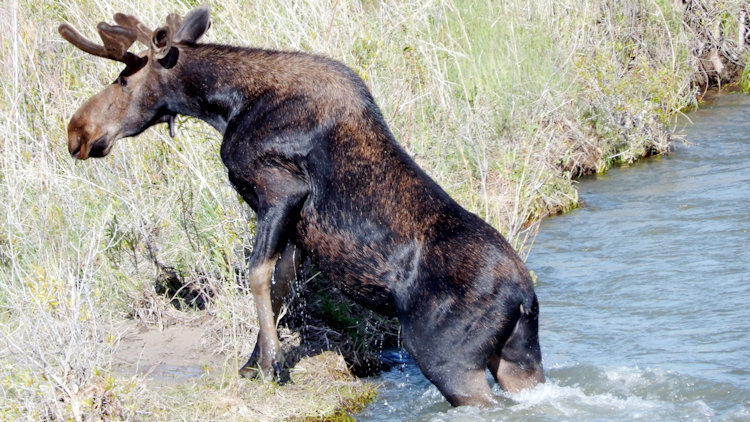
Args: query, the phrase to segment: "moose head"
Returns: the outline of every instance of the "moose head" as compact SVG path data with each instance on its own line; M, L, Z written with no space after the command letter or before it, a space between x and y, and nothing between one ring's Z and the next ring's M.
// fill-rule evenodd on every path
M166 18L167 24L153 31L133 16L118 13L114 15L115 26L101 21L96 27L104 45L97 44L82 36L68 24L62 24L58 29L63 38L86 53L124 63L125 68L113 83L86 101L73 115L68 125L68 150L73 157L84 160L90 157L105 157L117 139L137 135L153 125L160 123L168 123L170 135L174 136L174 123L175 113L169 110L169 96L164 82L171 77L170 72L180 59L180 46L195 43L209 28L209 7L202 6L193 10L183 18L173 13ZM127 51L136 40L149 48L137 54Z

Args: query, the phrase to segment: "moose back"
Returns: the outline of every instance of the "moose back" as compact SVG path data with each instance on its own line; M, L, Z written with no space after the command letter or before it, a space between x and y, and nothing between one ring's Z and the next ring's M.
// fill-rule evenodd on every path
M401 148L390 131L364 82L353 71L337 61L316 55L197 43L210 25L208 7L198 7L183 18L171 13L165 25L153 31L132 16L117 13L114 26L102 22L96 27L104 45L90 42L65 23L58 28L63 37L86 53L123 62L125 68L112 84L85 102L73 115L68 126L68 151L77 159L106 156L117 139L137 135L156 123L168 123L171 135L176 114L201 118L222 134L221 156L233 186L257 214L257 229L249 265L249 277L260 328L254 351L240 373L245 376L263 376L285 382L289 377L275 327L282 299L294 274L299 252L309 257L334 283L356 301L382 314L398 316L402 328L403 344L422 371L452 405L488 405L495 402L484 372L488 369L503 389L514 392L544 381L538 337L538 304L527 269L510 245L496 230L452 200ZM127 51L136 40L148 47L138 54Z

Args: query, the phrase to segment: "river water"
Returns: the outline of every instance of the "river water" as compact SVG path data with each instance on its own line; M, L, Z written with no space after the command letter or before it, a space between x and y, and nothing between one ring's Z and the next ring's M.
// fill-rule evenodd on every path
M654 158L581 181L578 189L586 207L544 221L527 264L538 276L537 293L541 305L540 333L547 383L520 394L507 395L494 387L500 403L493 409L451 408L406 356L391 355L406 362L375 380L382 383L380 398L356 418L361 421L427 420L432 421L480 420L585 421L618 420L672 421L693 420L720 421L750 421L750 96L735 94L718 98L715 103L688 115L694 124L682 123L689 145L677 145L672 155Z

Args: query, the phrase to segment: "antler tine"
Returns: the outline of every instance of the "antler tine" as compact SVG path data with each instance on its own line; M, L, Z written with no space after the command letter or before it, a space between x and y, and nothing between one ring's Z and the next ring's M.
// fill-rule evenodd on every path
M126 58L128 54L133 54L127 51L137 38L137 33L134 29L116 25L114 26L101 22L97 26L98 32L109 55L109 58L127 63Z
M104 45L99 45L85 38L68 24L62 24L58 29L61 36L75 46L83 51L93 55L118 61L130 65L140 62L140 58L134 54L127 51L137 37L136 32L132 29L120 26L112 26L101 21L97 26L98 32L103 41Z
M129 28L134 29L137 35L137 40L144 45L149 46L151 41L151 35L153 31L134 16L121 13L116 13L114 16L114 20L118 25Z
M182 21L182 17L175 13L171 13L166 17L167 25L169 27L173 35L176 34L181 25Z
M109 54L103 46L96 44L84 37L68 24L63 24L59 26L58 31L63 38L81 50L85 52L99 57L110 58Z

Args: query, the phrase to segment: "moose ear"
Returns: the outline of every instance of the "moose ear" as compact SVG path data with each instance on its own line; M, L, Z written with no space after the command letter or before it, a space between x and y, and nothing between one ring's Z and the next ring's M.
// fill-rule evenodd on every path
M172 32L168 26L164 26L155 30L152 35L151 42L151 49L154 58L158 60L164 58L170 51L172 43Z
M210 16L210 9L207 5L202 5L193 10L186 15L182 21L180 26L175 35L174 40L175 43L182 42L187 42L194 43L209 29L210 25L209 14Z

